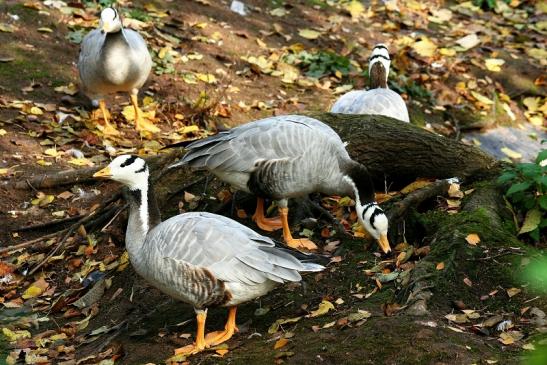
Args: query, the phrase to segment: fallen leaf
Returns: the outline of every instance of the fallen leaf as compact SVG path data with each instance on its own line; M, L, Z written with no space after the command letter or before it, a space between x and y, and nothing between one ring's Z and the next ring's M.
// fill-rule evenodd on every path
M518 288L514 288L514 287L506 290L508 295L510 298L520 293L522 290Z
M480 43L480 40L476 34L475 32L457 40L456 43L460 46L465 50L471 49L472 48L476 46Z
M355 21L359 19L363 13L365 9L364 5L359 1L355 0L351 0L350 2L345 4L344 6L345 10L349 12L353 20Z
M20 340L18 339L30 338L32 337L30 332L26 330L19 330L13 331L8 328L2 328L2 333L7 337L9 342L14 342Z
M439 262L438 264L437 262L436 269L437 270L442 270L446 267L445 266L444 262Z
M502 147L500 150L506 155L511 158L514 159L518 159L522 158L522 154L511 149L507 147Z
M454 322L460 324L466 323L470 321L469 320L468 317L464 314L447 314L449 315L445 315L445 318L452 322Z
M280 338L279 340L275 342L274 346L274 350L280 349L281 348L285 346L286 346L289 341L285 338Z
M471 95L480 102L486 105L491 105L495 103L490 99L477 92L473 91L470 91Z
M475 246L480 242L480 237L475 233L470 233L472 234L468 234L465 239L468 243L469 244Z
M467 277L463 279L463 281L467 286L472 287L473 284L472 281L468 278Z
M295 318L284 319L280 319L276 320L269 328L267 333L272 334L276 333L281 325L290 323L294 323L302 319L302 317L293 317Z
M412 47L420 56L425 57L433 57L437 48L437 45L427 37L423 36L420 41L416 42L412 45Z
M485 65L488 70L494 72L499 72L501 71L501 67L505 62L505 60L501 59L489 58L485 60Z
M517 331L509 331L505 332L502 332L499 337L498 340L499 341L505 345L509 345L513 344L523 338L524 336L521 332Z
M299 35L304 38L311 40L317 39L318 38L322 35L320 32L306 28L307 29L299 29Z
M327 300L322 300L317 310L313 311L308 315L305 317L317 317L323 315L327 313L331 310L334 310L335 308L333 304Z
M49 285L45 280L44 278L40 278L28 287L25 291L22 296L23 299L28 299L36 297L42 295L49 286Z
M222 357L230 351L227 349L218 349L214 351L221 357Z
M354 313L350 313L348 316L348 320L351 322L356 322L371 317L371 313L369 311L358 309L358 311Z
M525 219L521 228L519 232L519 235L525 233L533 231L538 227L542 219L542 214L540 210L536 208L529 210L526 214Z
M406 186L402 189L399 191L403 194L407 194L414 191L422 188L431 184L433 182L430 180L423 179L419 179L415 181Z

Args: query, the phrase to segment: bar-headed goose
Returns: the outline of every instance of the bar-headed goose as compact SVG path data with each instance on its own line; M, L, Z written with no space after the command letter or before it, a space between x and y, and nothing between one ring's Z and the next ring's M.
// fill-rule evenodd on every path
M138 106L138 91L146 81L151 70L152 60L145 41L136 31L123 28L122 20L116 9L108 7L101 11L99 27L88 33L82 41L78 63L78 69L84 93L94 101L98 100L99 106L102 112L104 120L104 126L100 127L105 134L114 135L121 134L108 120L108 113L104 99L106 95L118 92L128 92L135 111L135 126L138 131L144 130L154 133L161 130L142 117L142 112Z
M408 111L405 103L401 96L388 88L387 82L390 68L391 61L387 47L383 44L376 44L369 59L369 66L370 90L356 90L348 92L339 98L331 108L331 112L335 113L352 114L372 114L383 115L397 119L406 122L410 122Z
M145 161L135 156L125 155L116 158L105 168L95 173L93 177L113 179L129 187L129 218L125 241L130 260L136 272L154 286L174 298L193 305L196 311L198 324L195 344L179 349L178 353L191 354L228 340L235 331L236 306L266 294L278 284L289 281L296 282L301 280L300 271L320 271L325 268L321 265L299 261L288 249L276 247L273 241L226 217L204 212L194 212L178 215L161 223L158 210L149 181L149 170ZM224 331L213 332L205 336L204 331L207 308L213 306L229 306L229 316Z
M327 194L346 194L354 197L359 221L372 236L377 239L382 250L387 253L390 249L387 236L388 226L388 219L375 201L372 181L365 166L352 160L347 152L341 139L329 126L313 118L295 115L283 115L251 122L202 140L194 142L187 146L187 154L171 168L186 164L195 168L207 169L221 179L241 190L253 193L259 197L254 218L259 227L271 230L279 227L276 221L264 219L263 206L263 198L276 199L279 210L284 239L287 245L294 248L314 249L318 247L309 239L293 239L288 223L287 199L315 192L321 192Z

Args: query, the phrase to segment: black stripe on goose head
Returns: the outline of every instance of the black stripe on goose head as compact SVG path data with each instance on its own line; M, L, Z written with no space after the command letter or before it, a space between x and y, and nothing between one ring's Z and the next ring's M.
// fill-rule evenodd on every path
M130 165L133 164L138 157L139 156L133 155L130 156L130 157L121 164L120 165L122 168Z
M377 216L385 213L378 207L376 207L374 211L370 217L370 223L373 228L376 229L374 223L376 216Z

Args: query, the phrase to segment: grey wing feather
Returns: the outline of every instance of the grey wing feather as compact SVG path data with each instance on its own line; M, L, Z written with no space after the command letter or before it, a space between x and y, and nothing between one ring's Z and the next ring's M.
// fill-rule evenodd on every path
M340 138L330 127L319 121L309 117L294 115L285 115L267 118L246 124L203 140L197 141L187 146L188 153L177 163L171 167L175 167L186 164L196 168L206 168L212 170L228 170L242 172L251 172L257 160L267 160L301 156L306 153L310 143L320 138L325 138L329 141L343 147L343 143Z
M149 236L158 236L154 243L163 256L182 261L198 267L206 268L219 280L253 285L270 279L277 282L294 281L300 280L299 271L317 271L323 266L303 263L283 250L275 249L273 241L230 219L214 214L202 212L193 212L177 216L167 220L150 232Z

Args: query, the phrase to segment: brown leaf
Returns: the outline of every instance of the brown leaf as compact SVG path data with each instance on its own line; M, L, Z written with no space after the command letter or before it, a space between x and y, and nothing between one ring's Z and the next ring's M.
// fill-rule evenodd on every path
M467 286L472 287L473 284L472 281L468 278L467 277L463 279L463 281Z
M520 293L522 290L518 288L514 288L514 287L506 290L508 295L510 298Z
M274 350L280 349L281 348L285 346L286 346L289 341L285 338L282 338L275 342L274 346Z
M391 316L401 309L401 306L397 303L390 303L386 304L382 304L382 308L386 316Z
M437 270L442 270L446 267L445 266L444 262L439 262L438 264L437 262L436 269Z

